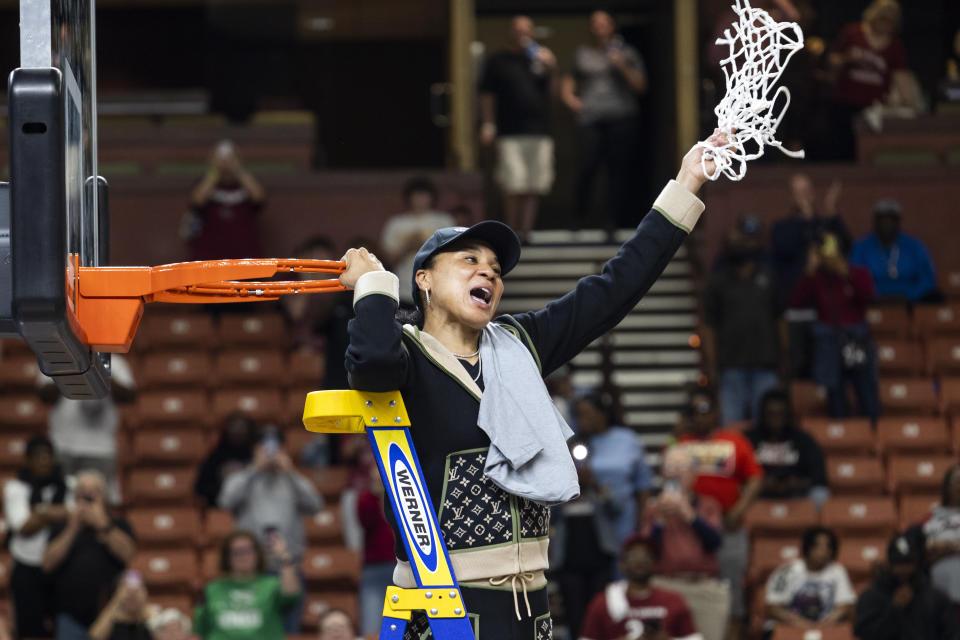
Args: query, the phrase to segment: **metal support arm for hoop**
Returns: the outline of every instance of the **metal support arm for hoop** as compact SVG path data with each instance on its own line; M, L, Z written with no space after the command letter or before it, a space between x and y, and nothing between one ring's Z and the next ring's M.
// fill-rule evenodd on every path
M400 531L417 587L410 589L389 586L385 595L380 640L401 640L414 611L422 610L426 615L435 640L476 640L465 608L460 591L409 432L410 421L399 391L382 393L333 390L312 392L307 395L302 421L308 430L323 433L366 433L377 463L382 481Z

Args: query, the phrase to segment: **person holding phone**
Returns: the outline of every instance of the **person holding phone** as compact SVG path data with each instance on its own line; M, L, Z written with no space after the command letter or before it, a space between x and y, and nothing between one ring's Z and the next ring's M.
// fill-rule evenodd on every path
M297 562L291 554L284 536L275 532L271 533L266 551L252 531L236 530L225 539L221 546L219 567L222 576L206 585L203 594L203 603L195 609L194 631L204 640L282 640L285 636L283 618L298 607L302 591L301 583L297 573ZM268 571L269 566L279 567L279 575L271 575Z
M323 507L323 502L312 482L296 471L289 456L285 451L282 432L273 427L267 427L262 438L255 448L252 463L242 470L228 476L222 487L218 501L220 507L232 512L239 528L259 534L259 542L270 549L274 537L283 538L294 566L298 567L307 545L301 516L314 514ZM298 633L300 624L300 608L290 610L285 622L287 633ZM284 568L271 556L266 567L278 574Z
M128 569L121 577L118 585L112 597L89 630L90 640L151 640L152 636L147 624L148 619L155 613L155 607L147 604L147 592L140 572Z
M89 628L100 614L102 603L108 600L118 578L135 554L136 547L132 528L124 519L110 517L105 506L106 482L102 473L87 470L78 474L76 479L75 504L67 521L54 526L42 562L43 570L50 574L53 582L52 598L56 617L56 640L86 640Z
M660 551L660 545L649 538L635 535L626 540L621 553L621 570L626 579L610 584L590 602L582 629L577 637L581 640L703 640L703 636L698 632L689 609L683 597L675 592L654 586L652 580Z

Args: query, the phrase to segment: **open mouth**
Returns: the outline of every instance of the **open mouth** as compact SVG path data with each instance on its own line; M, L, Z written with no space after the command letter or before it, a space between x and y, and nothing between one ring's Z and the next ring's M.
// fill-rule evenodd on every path
M479 287L477 288L471 289L470 294L471 299L484 306L489 306L492 296L492 289L485 287Z

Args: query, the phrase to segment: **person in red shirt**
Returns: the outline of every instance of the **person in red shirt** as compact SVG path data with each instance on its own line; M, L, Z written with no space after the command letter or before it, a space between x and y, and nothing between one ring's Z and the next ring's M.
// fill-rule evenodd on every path
M578 640L702 640L701 634L697 632L691 613L682 596L675 592L655 587L651 583L659 553L659 546L652 539L634 535L625 541L621 554L621 571L626 579L612 583L591 600Z
M853 159L855 150L855 142L852 120L860 111L877 103L888 103L896 105L917 107L921 102L915 81L907 68L905 47L898 34L901 18L901 9L897 0L875 0L864 11L861 21L847 25L832 43L827 60L834 77L834 87L830 98L831 134L837 136L833 143L839 159Z
M730 589L730 617L727 638L739 638L746 611L744 596L744 579L749 559L748 536L742 525L744 516L762 489L763 470L749 441L738 431L718 428L718 415L712 391L707 388L696 388L691 392L686 413L686 428L679 438L679 445L689 452L696 477L693 487L696 494L716 499L723 511L723 532L721 546L716 552L720 577L728 582Z
M378 633L380 629L384 599L387 587L393 584L393 570L396 563L394 552L394 539L392 530L384 515L384 489L376 465L369 465L368 470L368 484L359 490L357 498L357 516L363 531L363 564L360 587L360 613L361 631L364 635Z
M845 389L847 380L852 383L856 395L859 415L869 417L875 422L879 414L878 379L876 364L876 350L866 319L867 306L874 300L874 286L871 273L864 267L849 264L840 250L836 237L826 233L822 242L811 247L805 274L797 283L791 295L790 306L797 308L815 308L819 319L812 327L813 344L812 379L827 391L828 410L831 417L847 417L849 413Z

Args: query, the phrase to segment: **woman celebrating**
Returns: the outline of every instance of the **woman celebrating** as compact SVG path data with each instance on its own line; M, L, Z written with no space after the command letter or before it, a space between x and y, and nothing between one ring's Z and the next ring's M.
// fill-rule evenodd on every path
M500 222L484 221L473 226L439 229L417 252L412 277L414 297L423 316L421 321L403 326L396 320L398 279L365 249L349 249L341 283L355 292L346 365L352 388L370 391L400 390L413 425L411 433L456 575L478 640L520 637L547 639L552 629L546 587L549 506L578 496L576 471L565 442L572 433L554 408L542 380L619 322L654 283L705 208L695 194L706 179L701 166L702 148L695 148L686 155L676 180L667 185L632 237L605 266L601 275L584 277L571 292L536 312L495 317L503 291L502 278L517 264L521 246L514 232ZM415 585L400 534L395 528L397 562L393 582L408 589ZM424 630L427 619L415 617L407 635ZM721 136L715 133L710 142L716 144Z

